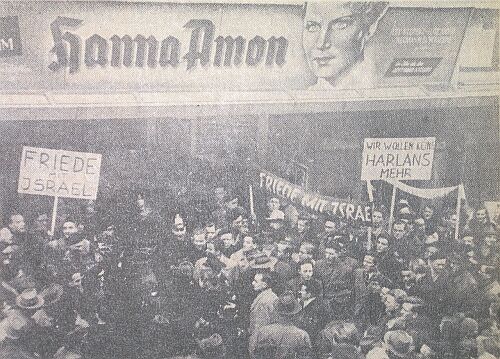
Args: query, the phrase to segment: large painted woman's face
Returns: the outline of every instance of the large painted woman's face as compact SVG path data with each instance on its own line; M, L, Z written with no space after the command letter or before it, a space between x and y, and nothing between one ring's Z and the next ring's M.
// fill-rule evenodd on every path
M341 4L323 3L308 3L304 20L303 37L303 46L309 67L317 77L326 79L332 82L336 81L347 73L352 66L362 57L364 32L362 23L359 15L352 12L349 6Z

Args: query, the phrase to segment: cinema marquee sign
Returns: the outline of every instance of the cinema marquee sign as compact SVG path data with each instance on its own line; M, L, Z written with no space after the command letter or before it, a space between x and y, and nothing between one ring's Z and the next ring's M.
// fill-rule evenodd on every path
M50 51L56 55L56 60L49 65L49 69L55 72L68 68L70 73L78 72L83 65L90 69L99 66L116 68L123 67L154 68L159 66L163 68L176 68L182 63L186 63L186 69L190 70L199 66L230 67L244 64L250 67L255 67L259 65L272 66L276 65L280 67L284 65L288 46L288 40L282 36L278 37L272 36L266 39L258 35L249 40L241 36L215 36L215 27L212 21L205 19L191 19L183 27L191 31L191 35L187 52L182 54L181 40L173 36L168 36L162 39L158 39L153 35L138 34L133 36L116 34L106 37L96 34L84 39L73 31L83 24L83 20L59 16L51 24L51 30L54 46Z

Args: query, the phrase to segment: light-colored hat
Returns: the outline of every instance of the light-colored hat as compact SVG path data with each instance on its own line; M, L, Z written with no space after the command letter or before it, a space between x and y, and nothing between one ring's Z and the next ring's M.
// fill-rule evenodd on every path
M271 221L283 221L284 219L284 212L280 210L274 210L270 213L269 217L266 218L266 220Z
M384 342L388 351L398 358L409 358L412 353L413 353L414 349L413 339L411 335L404 331L400 330L393 331L388 331L384 336Z
M16 303L18 307L25 309L37 309L43 306L44 300L42 296L38 294L35 288L26 289L22 292L16 298Z

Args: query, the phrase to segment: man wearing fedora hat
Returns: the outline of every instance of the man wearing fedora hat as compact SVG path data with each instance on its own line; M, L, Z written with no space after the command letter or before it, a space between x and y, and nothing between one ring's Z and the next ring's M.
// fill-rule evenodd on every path
M285 291L275 301L274 305L276 316L276 322L262 327L257 330L251 335L249 343L250 359L275 359L298 358L312 358L312 347L309 335L303 330L294 325L297 316L301 311L301 307L292 291Z

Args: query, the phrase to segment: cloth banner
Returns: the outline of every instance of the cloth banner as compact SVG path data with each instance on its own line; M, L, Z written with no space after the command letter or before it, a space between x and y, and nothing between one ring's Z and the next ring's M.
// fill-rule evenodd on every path
M302 186L296 185L267 171L259 170L259 188L279 197L285 198L293 203L313 212L333 215L348 220L367 222L371 222L371 206L367 203L363 203L355 201L340 199L335 198L318 194L310 191L306 191Z
M430 188L432 189L424 188L419 188L410 186L399 181L395 181L387 180L386 182L390 183L398 189L402 191L413 195L419 197L427 199L432 199L441 198L447 195L456 190L458 190L458 193L461 199L465 199L465 193L464 188L462 184L456 186L439 188Z

